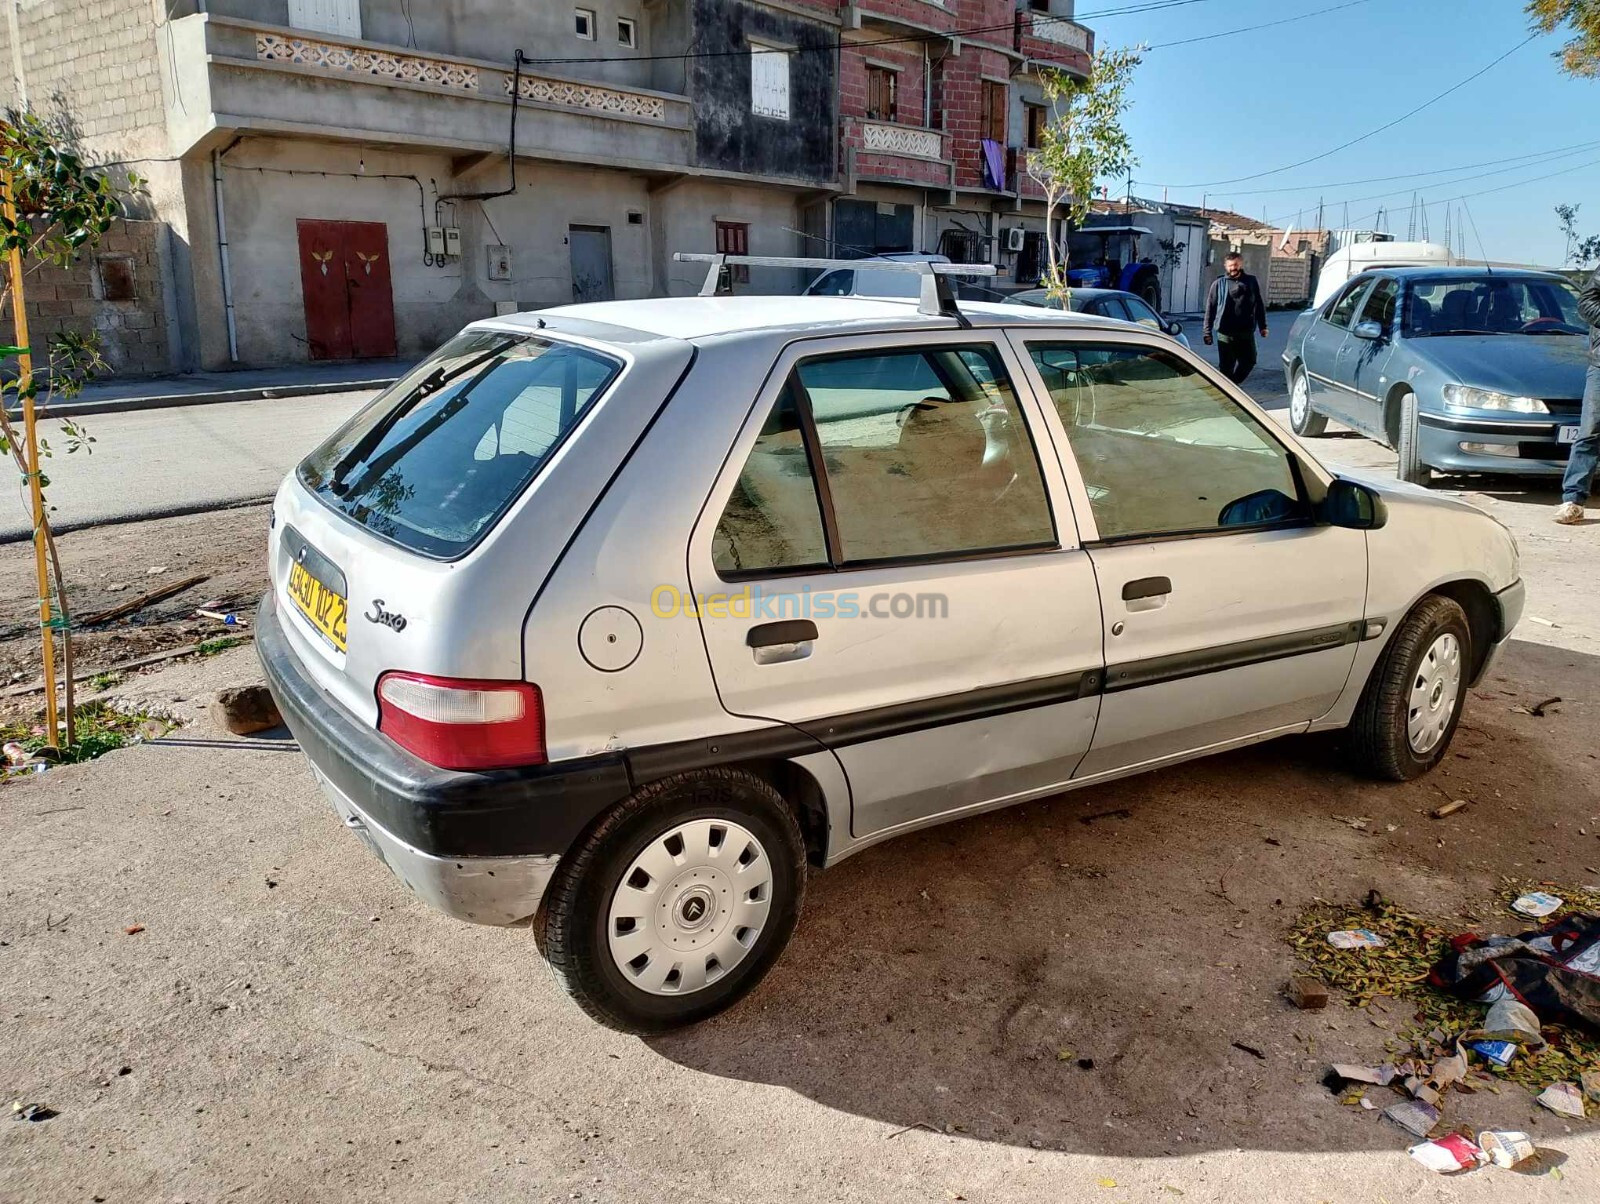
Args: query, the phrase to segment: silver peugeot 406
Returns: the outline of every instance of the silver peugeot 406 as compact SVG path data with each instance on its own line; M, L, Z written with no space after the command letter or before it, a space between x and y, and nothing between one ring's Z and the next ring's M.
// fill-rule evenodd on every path
M1051 310L953 302L939 265L916 263L921 299L719 296L714 262L704 296L570 306L474 323L372 403L289 474L272 507L271 588L261 606L257 646L281 708L343 822L422 900L463 921L530 925L558 979L596 1020L628 1031L658 1031L709 1017L751 990L781 954L799 919L807 874L899 833L1283 735L1343 728L1352 765L1391 781L1426 773L1448 748L1469 691L1517 624L1524 600L1513 538L1479 510L1403 484L1361 481L1329 471L1215 371L1164 335L1135 324ZM725 257L726 263L826 267L828 263Z

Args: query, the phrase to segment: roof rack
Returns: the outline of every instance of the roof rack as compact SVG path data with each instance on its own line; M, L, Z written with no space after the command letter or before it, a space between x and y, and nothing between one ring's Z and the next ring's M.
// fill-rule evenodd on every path
M995 266L987 264L959 264L938 262L878 259L867 257L850 259L737 255L677 252L673 258L679 262L706 263L710 266L700 292L700 296L712 296L731 291L725 268L738 265L781 268L858 269L904 272L918 275L921 279L919 312L929 316L951 317L964 327L971 325L960 311L947 276L971 276L994 277L997 273Z

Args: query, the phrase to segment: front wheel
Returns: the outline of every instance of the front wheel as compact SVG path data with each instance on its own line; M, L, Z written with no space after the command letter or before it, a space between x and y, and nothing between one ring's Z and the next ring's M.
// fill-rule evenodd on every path
M674 776L645 786L616 807L561 861L534 927L542 951L564 988L588 1014L610 1027L631 1033L657 1033L701 1021L727 1008L752 989L778 959L796 926L805 888L805 847L795 816L780 795L766 782L743 769L719 768Z
M1464 706L1472 652L1471 628L1462 607L1451 599L1436 595L1424 599L1403 621L1370 676L1349 730L1354 753L1364 768L1374 776L1397 781L1411 780L1433 768L1447 751Z
M1320 437L1326 433L1327 417L1312 410L1308 378L1304 369L1297 367L1294 372L1290 402L1290 416L1292 429L1299 437Z
M1398 433L1395 441L1398 458L1397 465L1397 478L1403 481L1428 487L1432 485L1432 470L1420 460L1418 407L1416 395L1407 390L1400 399L1398 421Z

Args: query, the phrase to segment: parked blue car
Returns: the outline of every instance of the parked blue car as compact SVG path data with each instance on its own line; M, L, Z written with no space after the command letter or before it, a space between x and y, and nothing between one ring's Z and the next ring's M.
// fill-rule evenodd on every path
M1303 438L1322 435L1330 417L1396 449L1400 479L1426 486L1435 472L1560 476L1577 435L1588 353L1588 327L1579 314L1577 288L1559 275L1531 271L1416 267L1372 271L1355 277L1321 307L1303 312L1292 326L1283 360L1290 393L1291 426Z

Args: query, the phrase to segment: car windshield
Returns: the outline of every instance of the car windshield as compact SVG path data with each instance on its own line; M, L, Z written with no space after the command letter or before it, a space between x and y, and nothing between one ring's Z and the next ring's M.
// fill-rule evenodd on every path
M298 479L325 503L383 538L425 555L448 558L466 552L534 478L555 449L622 369L618 360L578 347L512 332L465 331L409 373L302 462Z
M1405 335L1410 338L1461 335L1586 335L1588 327L1579 314L1577 290L1564 281L1486 273L1482 276L1414 280L1405 300Z

